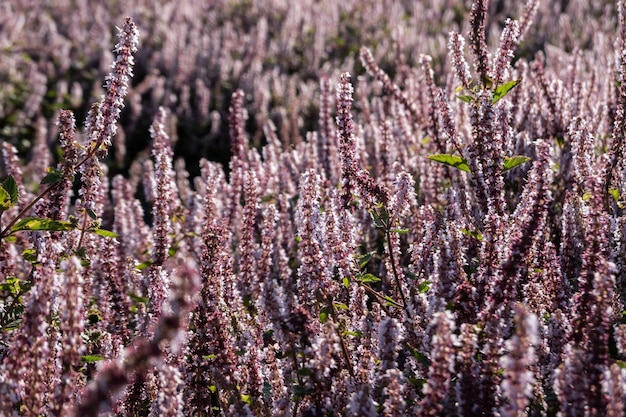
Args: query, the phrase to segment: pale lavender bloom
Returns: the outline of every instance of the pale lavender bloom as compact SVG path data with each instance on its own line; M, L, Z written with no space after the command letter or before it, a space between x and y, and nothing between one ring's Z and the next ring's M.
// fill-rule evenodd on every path
M405 393L405 378L399 370L395 369L388 369L383 377L387 382L387 384L383 390L383 394L386 398L383 404L383 417L392 417L404 415L406 406Z
M278 415L287 415L290 404L289 390L285 384L285 378L284 365L277 359L274 347L267 347L265 353L265 358L267 369L266 377L271 388L271 408L272 412Z
M59 113L59 117L57 123L59 127L59 141L63 154L63 160L58 168L63 178L60 184L56 185L52 191L48 199L50 202L50 212L49 217L58 220L62 220L66 214L72 192L71 188L74 180L75 168L78 162L80 149L76 136L74 114L70 111L64 110Z
M228 208L229 212L229 218L232 225L236 224L241 213L240 201L243 185L244 177L244 173L248 166L247 149L247 140L245 134L245 129L246 113L243 106L244 94L242 90L238 90L233 93L231 103L229 109L229 131L231 143L231 149L232 157L229 163L230 172L231 198L230 204ZM239 235L238 232L233 233L233 239L236 243Z
M420 114L416 100L412 100L402 91L398 85L391 81L388 75L377 65L371 52L368 48L362 47L360 50L360 58L363 65L366 69L370 76L381 82L386 93L391 95L396 100L410 113L413 119L413 123L416 131L418 128L418 121L423 119Z
M164 264L167 258L167 253L171 244L171 239L170 235L173 231L173 223L172 219L179 204L174 172L172 166L172 151L169 137L165 131L166 114L164 109L160 108L158 114L150 128L150 132L153 142L152 154L155 160L154 171L154 180L155 185L153 207L153 233L154 239L153 260L156 267Z
M469 91L470 87L470 83L472 79L468 64L464 56L465 37L456 32L450 32L448 44L448 54L452 62L452 67L455 72L455 76L460 82L462 87Z
M30 176L34 182L40 182L45 175L47 169L51 164L52 160L49 150L48 152L47 135L47 121L42 117L38 117L35 124L35 136L32 148L33 155L26 166L26 170L30 172ZM46 202L39 201L36 207L40 205L45 205L48 203Z
M360 417L374 417L378 416L377 409L376 411L377 404L371 397L370 384L360 384L357 388L350 396L350 400L347 411L347 416Z
M297 226L297 234L300 238L298 249L300 264L297 271L298 281L298 293L301 303L312 306L318 301L324 301L333 296L338 291L337 284L332 279L329 262L324 250L325 240L325 215L320 212L321 200L321 178L311 170L302 174L300 196L296 210L295 219Z
M280 245L280 235L276 236L277 224L279 217L278 211L274 205L270 205L264 211L264 217L262 233L262 256L260 262L259 278L261 287L258 297L260 320L265 321L274 331L274 337L281 346L285 346L290 342L285 323L291 311L293 294L288 288L285 273L288 268L283 265L287 260L283 249Z
M452 116L452 112L448 101L443 90L439 90L437 103L442 126L442 132L445 136L447 140L445 147L447 149L451 148L455 151L461 152L461 140Z
M102 210L102 202L99 197L103 187L101 175L102 175L103 169L97 158L89 158L80 166L81 180L82 183L78 193L81 199L76 203L77 209L84 211L92 216L98 216Z
M358 165L356 149L356 141L354 135L354 130L351 112L353 97L353 88L350 82L350 75L344 72L337 87L337 114L336 121L339 133L339 147L340 163L342 178L342 185L344 188L344 207L348 206L350 196L356 192L357 184L355 184L358 173Z
M52 330L47 317L51 314L53 290L55 286L55 260L57 256L54 246L55 239L51 237L44 239L40 235L35 241L36 247L40 254L38 258L40 265L33 270L33 285L25 302L25 311L19 328L11 342L8 353L1 364L0 371L5 377L5 384L0 386L0 406L8 412L20 404L22 412L37 415L44 413L46 408L46 396L49 391L51 381L57 378L54 363L54 346L50 345L49 334ZM72 331L80 331L75 326Z
M472 3L470 14L470 31L469 35L470 43L470 48L474 56L474 62L475 70L479 77L481 84L485 85L487 79L491 73L491 69L489 65L490 60L490 54L486 43L485 26L488 13L489 0L477 0Z
M379 336L378 347L379 348L378 357L380 364L381 374L390 369L394 369L398 367L397 361L398 353L401 348L401 344L404 338L402 325L395 319L390 317L384 317L380 323L378 331L378 338Z
M256 241L255 235L258 207L259 193L260 185L258 179L252 171L244 173L243 182L243 191L242 196L244 200L244 204L241 221L239 225L241 240L239 246L239 255L237 263L236 273L238 273L238 289L243 297L253 303L258 296L260 285L258 273L258 258L259 246Z
M308 377L307 386L311 386L315 383L317 393L314 406L317 411L327 413L335 408L332 403L335 399L335 392L340 392L346 389L345 385L348 374L346 367L351 365L345 363L337 330L337 324L330 320L320 326L316 334L311 334L312 339L309 346L304 349L305 356L309 358L305 364L305 366L311 369L313 373L312 377ZM345 394L338 399L343 403L344 408L347 398Z
M195 332L190 336L187 348L189 354L185 375L185 393L186 409L191 413L209 413L213 405L211 393L205 387L217 382L226 393L219 393L223 395L230 393L242 378L237 367L237 358L234 351L234 342L228 315L223 312L221 307L224 301L224 281L233 273L227 249L228 236L225 232L225 220L220 223L210 217L213 213L207 212L207 223L203 230L203 248L200 266L203 280L198 306L193 310L190 323L203 331ZM210 202L213 197L209 194L215 191L211 188L205 197L205 202ZM211 338L205 340L205 334L212 334ZM208 211L211 204L204 204ZM207 358L211 355L215 355L213 360Z
M342 211L341 200L341 195L338 190L332 189L327 199L326 213L326 244L333 259L332 262L334 267L337 267L341 277L352 277L356 272L355 263L352 258L357 251L358 233L355 226L358 222L350 212Z
M61 366L61 372L58 383L55 388L54 397L54 405L56 414L64 410L60 415L67 413L76 400L78 391L85 384L84 377L75 369L81 362L81 357L85 351L85 346L82 337L85 326L84 319L87 305L84 292L84 279L82 275L82 268L77 257L71 257L60 264L64 272L62 278L61 287L65 292L62 301L64 305L60 306L61 318L60 324L62 349L58 360Z
M504 153L504 133L498 123L504 115L491 103L491 93L487 90L482 90L478 94L475 102L470 111L473 143L465 148L465 157L468 161L472 179L475 183L475 192L484 214L490 210L499 217L505 216L505 204L503 192L504 184L502 172Z
M506 417L519 417L524 416L533 396L533 387L537 381L534 371L537 362L536 349L538 342L538 324L537 317L526 309L522 304L516 304L515 309L515 333L512 338L507 341L505 345L507 352L500 360L500 364L503 370L503 379L500 385L505 402L500 408L501 416Z
M524 6L522 15L519 20L519 31L518 42L521 42L526 34L527 34L534 19L540 4L540 0L528 0Z
M561 221L561 230L562 240L559 254L561 267L565 277L572 280L576 279L579 274L581 266L581 259L583 251L583 237L584 233L582 223L582 203L580 198L574 191L568 190L565 194L562 212L563 214Z
M166 343L171 343L180 336L181 324L194 306L200 283L199 274L192 264L184 264L179 267L174 276L168 307L160 318L151 339L143 341L139 340L129 347L125 349L121 357L106 364L95 378L84 390L74 412L75 416L90 416L102 409L110 407L114 400L114 396L130 382L133 377L145 376L152 366L152 361L160 357L164 354L163 350Z
M500 44L496 52L492 66L493 68L493 84L496 88L503 82L504 82L509 75L509 70L510 64L514 56L515 49L519 40L519 34L520 32L518 22L508 18L501 35Z
M586 403L586 397L589 387L589 379L585 371L585 352L571 343L567 343L563 349L562 358L562 365L555 370L555 376L553 388L559 400L561 406L560 411L562 416L583 416L587 414L589 409Z
M164 307L170 285L170 277L168 269L161 265L151 265L146 274L148 286L148 295L150 302L148 328L150 332L163 312Z
M467 262L464 258L461 229L457 223L448 219L438 234L437 246L441 248L434 258L436 273L433 277L432 286L437 292L437 297L432 306L434 311L443 310L446 304L454 302L456 311L458 317L467 320L475 314L471 309L473 304L471 287L464 269Z
M377 156L374 162L376 175L382 180L384 180L385 185L389 186L390 179L392 178L391 168L395 159L397 148L395 145L396 141L392 132L392 123L388 120L384 120L380 125L375 144L375 152Z
M438 152L446 152L445 145L442 141L441 134L441 128L437 111L438 105L436 97L438 93L434 80L434 73L431 66L432 58L426 55L421 55L419 60L424 74L425 91L427 111L426 124L426 131L433 140L435 147Z
M137 52L138 40L138 31L132 18L127 18L123 27L118 29L118 42L115 47L116 61L112 66L113 70L106 78L105 85L107 92L102 98L98 107L96 120L89 125L88 134L92 149L97 149L97 155L100 159L105 156L113 138L117 131L117 122L121 109L124 105L123 101L129 87L130 79L133 75L133 67L135 63L133 54Z
M616 346L622 356L626 356L626 324L618 324L620 325L615 325L614 330Z
M329 77L323 76L320 80L320 87L321 91L320 100L319 122L318 135L318 154L319 162L324 169L325 177L330 179L332 183L337 183L338 179L338 157L337 153L338 145L336 132L331 114L331 85Z
M415 207L417 205L415 199L415 182L412 176L407 172L400 172L396 177L393 184L394 188L394 193L389 204L389 212L394 220L393 222L400 222L400 220L411 212L411 207Z
M158 367L156 376L157 380L158 391L156 400L152 404L149 417L180 417L184 416L183 411L183 404L182 390L183 382L180 370L172 364L165 362Z
M428 350L428 355L431 362L428 372L426 383L423 388L423 392L424 396L419 404L421 415L428 416L439 416L443 409L445 401L448 397L452 377L454 373L455 354L457 339L455 333L455 324L453 315L447 311L435 313L431 325L427 331L431 335Z
M606 417L623 417L626 412L626 370L616 363L614 363L605 372L602 382L603 391L608 399L608 403L606 411Z
M112 230L119 235L116 239L118 243L117 248L118 252L121 257L129 257L133 259L143 259L145 248L153 246L152 234L148 226L144 221L144 211L139 200L134 197L135 191L131 182L120 175L113 177L111 195L114 208L114 217Z
M460 327L460 333L458 337L458 349L456 355L456 361L455 370L458 376L458 380L455 385L455 396L457 404L457 410L460 416L470 416L478 413L479 407L476 400L480 396L479 385L479 374L480 370L476 355L478 351L478 344L477 329L472 325L464 323Z
M575 117L568 128L568 134L572 143L573 165L573 176L576 184L582 191L590 191L590 181L595 170L594 151L595 143L595 139L589 131L585 120L579 117Z

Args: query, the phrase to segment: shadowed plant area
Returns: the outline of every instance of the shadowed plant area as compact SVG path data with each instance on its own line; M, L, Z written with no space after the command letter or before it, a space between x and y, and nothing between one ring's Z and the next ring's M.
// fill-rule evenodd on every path
M7 416L624 416L626 412L626 118L626 13L624 2L549 1L348 1L339 2L227 1L97 2L61 0L50 4L17 0L0 5L0 413Z

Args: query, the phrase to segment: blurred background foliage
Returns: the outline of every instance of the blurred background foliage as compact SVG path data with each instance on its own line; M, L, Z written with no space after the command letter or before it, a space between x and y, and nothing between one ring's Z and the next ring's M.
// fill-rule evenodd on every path
M245 106L249 115L246 127L252 146L264 145L264 128L270 120L275 126L284 144L295 145L317 126L319 107L319 80L325 75L336 81L340 72L350 71L357 85L364 71L357 56L360 46L371 48L379 65L402 86L403 75L418 65L420 54L430 54L437 84L445 85L448 72L447 41L450 30L467 34L471 1L448 0L398 1L364 0L294 2L283 0L140 1L132 2L116 1L60 0L45 2L18 0L0 4L0 139L14 144L23 158L30 159L37 143L44 143L52 149L56 148L56 115L59 109L73 109L80 127L90 106L103 93L103 79L110 70L116 30L126 16L133 16L140 30L140 45L132 85L120 122L120 129L108 161L110 175L127 174L133 162L146 158L150 139L148 129L160 105L171 113L169 131L175 142L175 157L183 158L192 176L198 174L198 160L203 157L226 164L230 156L227 116L231 94L239 87L246 93ZM561 0L541 3L534 25L516 55L530 60L549 46L567 52L598 47L615 33L616 21L615 3L611 1ZM490 1L487 32L490 48L494 49L506 18L519 16L523 4L512 0Z

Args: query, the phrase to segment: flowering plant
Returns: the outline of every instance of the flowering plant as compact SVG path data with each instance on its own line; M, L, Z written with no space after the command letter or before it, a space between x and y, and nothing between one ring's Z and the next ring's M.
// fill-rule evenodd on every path
M626 243L624 137L626 130L626 17L623 3L571 1L560 10L529 0L519 9L519 19L504 18L503 2L474 1L468 10L442 1L393 2L387 11L378 1L323 2L289 9L277 1L233 2L224 0L208 6L189 1L166 1L156 7L67 2L25 16L26 1L3 7L33 24L29 39L43 33L56 47L39 51L20 46L20 19L0 23L10 58L0 68L11 83L0 94L1 135L0 194L0 408L2 415L239 416L522 416L624 416L626 400ZM73 36L92 48L97 42L88 30L108 38L101 25L123 12L130 15L118 29L113 64L106 72L100 100L88 107L83 101L92 56L78 50ZM149 152L135 144L142 126L150 136ZM574 26L575 16L594 13L599 16L584 27ZM76 24L63 26L72 3L77 3ZM76 114L85 113L84 129L76 129ZM87 25L89 12L101 19L94 27Z

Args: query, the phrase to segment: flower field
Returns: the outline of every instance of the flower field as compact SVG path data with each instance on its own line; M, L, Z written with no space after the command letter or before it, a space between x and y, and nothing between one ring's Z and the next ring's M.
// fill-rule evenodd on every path
M626 21L625 1L400 0L330 1L238 0L136 2L69 0L39 2L19 0L0 4L0 416L621 416L626 415Z

